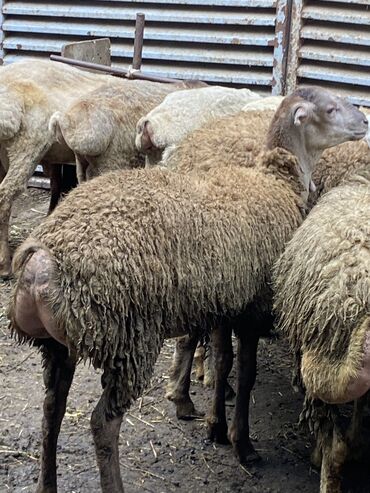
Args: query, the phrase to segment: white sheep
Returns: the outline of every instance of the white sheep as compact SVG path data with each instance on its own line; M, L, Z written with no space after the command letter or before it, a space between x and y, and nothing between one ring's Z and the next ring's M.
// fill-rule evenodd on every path
M148 165L158 164L162 157L163 151L170 148L179 142L191 131L200 127L210 120L215 118L234 114L241 110L248 102L261 98L258 94L247 89L234 89L216 86L192 90L191 94L184 90L167 96L160 105L138 121L137 127L136 144L138 149L146 155Z
M68 148L55 143L48 127L50 117L56 110L62 110L76 98L104 84L116 81L114 77L87 72L58 62L35 60L24 60L0 68L0 232L0 277L10 275L10 253L8 239L9 220L12 206L15 199L25 188L38 163L49 164L71 162L73 155Z
M118 78L116 83L104 85L93 91L74 100L72 104L63 111L56 112L51 117L49 127L56 140L65 145L73 151L76 161L78 182L81 183L104 172L117 169L132 168L144 165L144 157L135 147L135 136L136 124L139 119L163 101L166 96L187 86L186 82L167 84L140 80L126 81L124 85ZM191 81L189 86L193 88L196 82Z

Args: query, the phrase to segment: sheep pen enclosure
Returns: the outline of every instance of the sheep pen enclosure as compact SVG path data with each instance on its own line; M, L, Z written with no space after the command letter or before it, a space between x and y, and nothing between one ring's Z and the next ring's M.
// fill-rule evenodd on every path
M299 430L297 423L302 403L299 394L295 394L291 387L291 361L281 341L264 340L260 343L258 378L253 394L251 428L255 447L263 456L263 463L246 468L240 467L229 446L216 445L206 440L205 420L177 421L173 404L165 400L165 386L174 343L167 340L158 360L154 376L143 397L139 399L125 416L120 435L121 471L127 493L203 492L310 493L318 490L319 474L310 467L310 436ZM43 390L40 357L37 351L26 346L18 346L9 339L5 311L11 288L11 281L0 281L0 366L1 380L0 403L0 491L16 493L34 491L39 468L40 432ZM80 364L69 398L58 446L58 475L59 491L85 493L99 491L99 477L89 425L90 414L100 394L100 374ZM19 244L46 215L49 197L46 191L29 189L16 202L11 223L11 247ZM346 482L346 492L365 493L369 491L369 475L365 473L366 468L351 465ZM198 382L192 381L192 396L198 408L205 410L211 398L211 391ZM234 403L228 402L229 415ZM230 382L235 388L235 373Z

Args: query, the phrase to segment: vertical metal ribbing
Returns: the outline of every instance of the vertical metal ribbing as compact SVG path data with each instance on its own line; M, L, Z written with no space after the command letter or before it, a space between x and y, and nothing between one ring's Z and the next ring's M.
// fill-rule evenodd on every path
M4 1L2 0L0 0L0 64L4 63L3 62L4 56L3 42L4 40L3 23L4 19L3 10L3 5Z
M283 95L286 91L285 85L287 74L287 62L289 54L289 43L291 24L292 4L292 0L279 0L276 9L276 17L275 34L273 58L272 87L272 95Z

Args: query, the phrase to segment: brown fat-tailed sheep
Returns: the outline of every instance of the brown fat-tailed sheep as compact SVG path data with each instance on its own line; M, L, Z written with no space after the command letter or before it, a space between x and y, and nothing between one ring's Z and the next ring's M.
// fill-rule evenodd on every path
M179 84L166 84L139 80L127 81L123 84L118 78L116 84L107 84L77 99L64 111L56 112L50 119L50 130L58 141L68 146L75 155L77 167L77 175L79 183L108 171L125 168L143 167L144 163L144 156L136 149L135 142L136 123L140 118L162 102L166 95L187 87L191 88L203 83L192 81L188 83L179 81Z
M234 165L250 167L255 165L255 160L265 140L269 122L273 114L272 110L264 110L267 104L276 105L280 98L265 98L250 103L238 114L213 120L212 125L206 125L190 133L170 152L165 152L162 164L178 172L189 173L194 167L206 171L212 167ZM365 141L344 143L330 149L326 149L316 166L313 173L308 208L311 209L321 195L340 183L347 176L366 165L370 165L370 153ZM197 341L195 336L186 336L177 342L166 392L166 397L175 403L177 417L186 419L200 415L199 410L195 409L189 394L190 375L192 361ZM212 386L213 382L212 368L208 364L204 380L205 384ZM197 371L198 373L202 358L197 356ZM270 299L270 293L266 293L267 298ZM212 352L211 347L209 353L210 360Z
M370 384L370 169L369 164L356 172L339 186L323 196L293 237L275 268L275 308L280 328L287 338L296 357L298 378L303 384L306 394L304 417L310 416L312 428L316 434L318 448L322 454L321 492L340 492L341 467L350 454L360 447L358 441L361 430L362 410ZM351 426L343 428L337 416L338 410L336 404L348 402L355 400ZM317 400L325 401L327 405L319 405Z
M103 370L103 394L92 415L91 424L104 493L121 493L123 489L119 468L118 437L123 414L133 400L138 397L149 380L164 338L214 327L212 337L220 355L229 357L230 331L235 330L239 339L238 365L239 373L235 417L228 435L241 462L258 457L249 439L248 411L250 391L254 384L256 368L256 351L260 327L250 323L255 315L254 302L266 289L272 265L303 218L312 167L324 147L337 144L365 133L364 115L351 105L326 91L313 88L301 90L286 98L273 118L268 135L266 150L261 153L254 168L237 166L213 167L207 172L194 170L186 175L160 169L145 169L108 173L86 183L72 192L19 249L13 264L18 277L9 311L13 334L22 341L33 341L42 347L47 389L44 414L41 468L37 490L43 491L46 485L56 489L56 441L76 360L87 359ZM218 399L209 419L210 435L220 441L226 441L227 426L222 393L230 362L220 357L217 383ZM340 118L329 109L337 105Z
M49 164L69 162L73 159L73 155L69 149L54 142L48 127L50 117L56 110L62 110L76 98L110 81L117 81L114 77L91 73L57 62L34 60L25 60L1 67L0 74L0 232L0 277L10 275L10 254L8 238L9 219L13 202L26 186L28 179L33 173L38 163Z

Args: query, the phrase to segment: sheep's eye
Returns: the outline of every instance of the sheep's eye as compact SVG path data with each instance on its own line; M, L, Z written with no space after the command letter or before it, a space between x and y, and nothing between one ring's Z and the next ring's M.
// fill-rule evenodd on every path
M336 109L335 107L329 107L327 110L327 114L329 114L329 115L334 113Z

